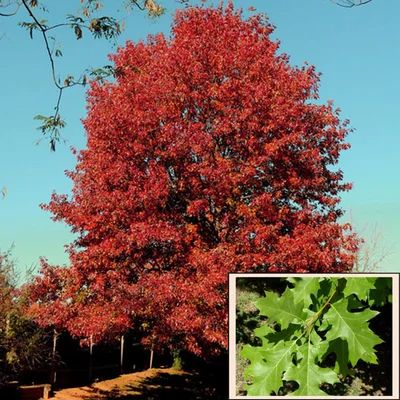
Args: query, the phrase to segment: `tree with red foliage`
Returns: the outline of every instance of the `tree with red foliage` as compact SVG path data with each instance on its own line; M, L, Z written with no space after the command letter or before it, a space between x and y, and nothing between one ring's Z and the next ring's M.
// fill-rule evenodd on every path
M160 34L137 44L129 42L112 57L117 73L116 82L92 82L88 100L88 115L84 123L87 134L87 148L79 153L76 170L68 173L74 184L72 197L54 194L50 203L42 207L52 212L55 220L65 221L79 237L69 248L71 266L67 268L45 266L31 288L32 312L42 323L63 326L75 335L86 337L93 335L97 341L115 335L131 327L141 330L144 342L156 346L181 347L197 354L209 354L227 347L227 277L229 272L345 272L351 270L358 243L349 226L340 224L339 193L350 189L350 185L342 182L342 173L336 166L341 151L349 147L344 141L348 131L347 122L341 122L338 111L330 104L317 104L319 77L312 66L292 67L286 55L277 53L278 43L269 39L273 28L261 14L246 19L230 5L226 8L189 8L177 13L170 40Z

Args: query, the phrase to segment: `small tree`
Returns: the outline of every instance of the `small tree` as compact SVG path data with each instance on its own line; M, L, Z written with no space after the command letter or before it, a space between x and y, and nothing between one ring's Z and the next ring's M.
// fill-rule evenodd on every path
M331 104L316 104L319 77L312 66L291 67L285 54L277 55L278 43L269 39L273 29L263 16L257 15L245 20L231 5L226 8L190 8L177 14L170 39L157 35L137 44L129 42L112 57L118 75L115 83L92 82L88 102L88 115L84 123L88 135L87 149L79 153L76 170L68 173L74 184L72 197L54 194L50 203L42 207L71 226L79 237L69 248L71 267L67 269L45 266L32 289L33 313L45 322L56 315L73 334L101 338L134 325L143 332L144 342L156 346L183 347L195 353L213 353L227 346L227 273L238 271L303 272L343 272L351 270L358 241L349 231L351 226L336 222L343 213L338 206L340 193L350 189L350 185L342 182L342 172L335 167L341 151L349 147L344 141L349 129Z
M370 272L380 272L383 263L387 257L391 255L391 248L386 246L385 246L383 234L375 226L371 229L367 229L367 226L362 235L363 239L359 246L353 268L353 272L367 273Z
M21 301L15 289L15 276L14 263L11 252L0 253L0 385L11 379L18 379L21 373L45 365L51 356L49 342L47 333L36 324L35 322L24 315Z

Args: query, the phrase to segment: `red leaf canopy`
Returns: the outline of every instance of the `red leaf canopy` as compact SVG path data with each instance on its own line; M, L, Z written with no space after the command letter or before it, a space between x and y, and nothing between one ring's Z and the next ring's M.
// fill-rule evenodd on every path
M277 54L278 44L269 38L273 28L261 15L246 19L229 5L225 8L189 8L176 14L170 40L161 34L136 44L129 42L112 57L116 70L116 81L111 83L92 82L88 98L88 115L84 123L87 133L87 149L79 154L76 170L68 173L74 184L72 197L56 194L45 208L53 213L55 219L65 221L80 236L70 247L71 266L67 269L46 266L33 287L34 312L45 322L48 315L57 314L59 323L78 336L93 335L99 340L133 327L141 331L145 342L156 345L185 348L197 354L213 353L227 346L227 272L269 271L278 272L342 272L351 270L358 241L348 227L337 222L342 213L338 206L340 192L350 189L335 165L342 150L349 147L344 141L348 130L331 104L316 103L319 77L312 66L291 67L287 55Z

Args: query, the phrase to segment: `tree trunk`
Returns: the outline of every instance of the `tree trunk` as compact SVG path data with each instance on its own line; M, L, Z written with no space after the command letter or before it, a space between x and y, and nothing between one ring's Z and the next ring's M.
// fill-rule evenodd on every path
M58 334L56 330L57 329L54 329L53 334L53 339L52 358L52 370L51 383L54 385L56 383L57 373L55 363L56 365L56 354L57 344Z
M153 344L150 351L150 358L149 369L151 369L153 365L153 354L154 356Z
M89 382L92 382L93 376L93 335L91 335L90 338L89 356Z
M120 353L120 371L121 375L123 373L124 355L124 335L121 336Z

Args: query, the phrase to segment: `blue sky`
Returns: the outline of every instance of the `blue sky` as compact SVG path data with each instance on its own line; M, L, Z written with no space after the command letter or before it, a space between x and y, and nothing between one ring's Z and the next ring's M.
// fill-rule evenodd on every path
M382 271L400 271L400 202L399 169L400 127L399 110L400 77L400 27L398 23L400 4L398 0L373 1L362 7L348 9L337 7L329 0L236 0L233 4L246 8L251 5L261 12L265 12L276 27L274 35L281 43L281 50L289 54L293 65L301 65L306 61L314 65L322 73L320 93L322 100L333 99L336 106L341 107L343 118L349 118L355 131L349 138L352 148L343 154L340 163L346 180L354 183L353 191L343 195L342 205L346 212L346 217L368 241L378 235L378 256L383 252L388 254L381 264ZM63 246L73 239L68 227L52 221L49 214L39 209L39 204L48 201L52 192L70 193L71 184L63 172L74 167L75 161L69 149L70 145L82 149L85 145L85 135L80 121L85 115L85 91L77 87L66 91L62 106L62 112L68 124L63 133L66 143L59 145L55 153L50 152L46 140L36 143L41 136L32 117L36 114L51 114L57 94L51 84L49 64L39 35L33 40L15 23L28 18L22 13L16 18L0 18L0 80L1 84L0 101L0 188L6 185L8 192L6 198L0 201L0 249L5 250L14 244L14 254L21 272L38 262L39 256L45 256L53 263L67 263ZM89 66L100 66L108 63L107 55L116 49L110 44L89 39L77 42L68 28L57 33L64 55L59 61L60 76L79 72ZM136 40L143 39L150 33L163 32L168 35L176 1L164 1L167 11L163 17L153 20L136 11L126 17L126 28L117 45L123 45L127 39ZM74 11L66 2L60 3L51 12L51 21L62 21L64 15ZM78 8L79 1L67 2Z

